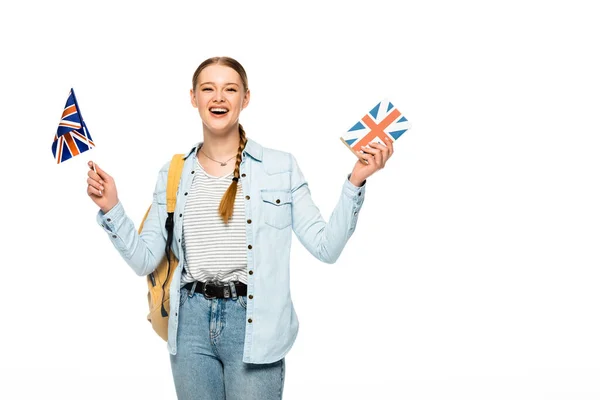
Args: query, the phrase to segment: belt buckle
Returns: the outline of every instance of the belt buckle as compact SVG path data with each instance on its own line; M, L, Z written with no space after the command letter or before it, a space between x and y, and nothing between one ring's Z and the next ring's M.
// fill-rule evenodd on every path
M205 282L202 288L202 293L206 299L210 300L211 299L216 298L216 296L213 296L207 295L206 290L206 286L209 284L213 284L213 286L218 286L215 284L219 282L216 280L209 280Z

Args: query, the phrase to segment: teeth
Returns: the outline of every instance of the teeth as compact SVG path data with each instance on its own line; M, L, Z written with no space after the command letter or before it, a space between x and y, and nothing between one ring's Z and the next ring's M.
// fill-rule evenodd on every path
M211 108L210 111L213 112L222 112L224 113L228 111L227 109L221 108Z

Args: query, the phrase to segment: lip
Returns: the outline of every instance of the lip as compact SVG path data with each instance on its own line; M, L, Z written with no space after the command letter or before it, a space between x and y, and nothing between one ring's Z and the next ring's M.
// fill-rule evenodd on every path
M221 106L212 106L208 108L210 115L216 118L221 118L225 116L230 112L229 108ZM216 113L212 111L215 110L222 110L226 112L220 113Z

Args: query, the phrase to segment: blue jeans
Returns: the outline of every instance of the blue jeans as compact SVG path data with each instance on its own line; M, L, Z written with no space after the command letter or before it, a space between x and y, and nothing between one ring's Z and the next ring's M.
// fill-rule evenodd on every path
M191 292L182 287L180 301L177 354L169 356L178 400L197 400L201 399L216 400L250 400L254 399L269 400L282 398L285 373L285 359L269 364L247 364L242 362L244 345L246 310L246 296L238 296L234 299L206 299L203 294Z

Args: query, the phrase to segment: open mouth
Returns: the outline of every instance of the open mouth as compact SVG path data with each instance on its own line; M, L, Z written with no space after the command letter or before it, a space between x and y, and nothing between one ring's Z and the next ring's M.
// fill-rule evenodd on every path
M213 107L209 109L210 112L215 115L225 115L229 110L225 108L219 107Z

